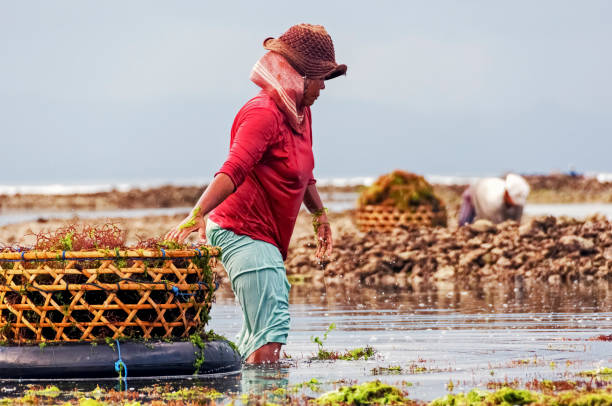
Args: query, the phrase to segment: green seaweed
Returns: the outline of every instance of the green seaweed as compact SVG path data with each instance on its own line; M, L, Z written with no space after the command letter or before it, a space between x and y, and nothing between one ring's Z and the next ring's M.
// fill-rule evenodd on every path
M302 286L307 284L312 278L312 276L308 275L296 274L298 275L287 275L287 279L291 286Z
M311 214L312 218L312 224L315 236L316 239L317 235L319 229L322 224L326 224L325 222L323 223L319 222L319 218L324 214L328 214L328 209L324 207L321 209L317 210Z
M431 205L434 211L440 211L443 207L441 200L436 197L434 193L433 188L422 176L400 170L396 170L390 173L380 176L371 186L363 190L359 198L358 202L360 206L371 205L380 205L396 207L397 209L407 210L423 204Z
M176 250L185 249L186 247L185 245L171 240L163 240L157 243L158 248L162 248L170 250Z
M533 404L551 406L603 406L612 404L612 394L604 390L600 390L592 392L569 391L563 392L557 395L545 395L532 391L505 387L495 392L490 392L474 389L467 393L450 394L432 401L428 406L479 406L498 405L502 406L525 405Z
M300 389L307 388L314 392L319 392L321 391L320 387L320 383L316 378L312 378L308 381L303 382L293 385L292 387L292 391L297 393Z
M605 406L612 405L612 385L604 389L571 390L555 394L547 394L504 387L494 392L474 389L467 393L452 394L430 402L412 401L401 387L407 387L411 384L403 381L400 386L392 386L377 381L373 381L351 386L344 386L315 398L310 395L298 392L302 389L309 389L315 392L320 391L320 383L315 377L308 381L290 386L288 390L282 387L271 388L259 393L245 393L241 395L230 392L221 393L209 387L197 385L191 386L175 387L167 384L142 387L127 393L113 389L106 391L97 387L92 392L70 391L62 391L55 386L39 387L30 386L21 397L9 398L0 398L0 405L74 404L98 406L103 405L112 405L135 406L143 404L152 405L170 404L181 405L224 404L228 405L238 403L253 405L297 404L302 405L419 405L440 406L503 406L520 405L543 406Z
M328 339L328 334L336 328L335 322L330 324L330 325L323 335L323 339L317 336L311 336L311 341L318 345L317 354L312 358L318 360L347 360L347 361L371 358L376 352L373 348L369 346L348 350L344 353L340 353L336 351L329 351L324 348L324 342Z
M539 396L535 393L530 391L505 387L492 394L486 397L490 401L494 404L499 405L521 405L533 403L537 401Z
M402 373L403 369L399 366L390 366L388 367L376 367L371 370L372 375L398 375Z
M430 403L430 406L453 406L466 405L464 406L473 405L481 405L482 402L489 393L478 389L474 389L466 394L462 393L454 394L449 394L444 397L436 399Z
M600 378L604 380L608 380L612 379L612 368L604 367L602 367L595 370L592 370L582 371L578 373L579 376Z
M311 336L311 341L319 345L317 346L321 349L323 346L324 341L327 339L329 333L335 329L336 328L336 324L335 323L331 323L328 327L328 328L323 335L323 339L322 339L317 336Z
M114 263L117 269L126 268L128 265L127 259L122 257L121 257L119 248L115 247L115 254L116 258L114 261Z
M371 346L367 346L363 348L358 348L351 350L347 350L347 352L339 355L338 359L351 361L352 360L358 360L362 359L366 360L372 358L376 352Z
M199 351L195 352L196 358L193 365L195 369L193 374L196 375L199 373L201 367L205 361L204 351L206 343L202 336L198 332L189 336L189 340L193 345L199 349Z
M191 388L185 388L175 391L167 393L163 393L162 396L165 400L193 400L197 401L203 399L213 400L215 399L222 398L223 394L214 389L195 387ZM200 404L199 402L196 404Z
M599 391L591 393L582 393L573 391L569 391L560 394L549 402L551 406L601 406L612 405L612 394L603 391Z
M105 391L97 385L95 389L90 392L90 394L94 399L98 399L99 400L105 393Z
M192 227L196 225L196 219L199 214L201 210L201 209L198 205L192 212L192 214L189 220L185 223L179 226L180 231L181 230Z
M345 405L385 404L389 405L406 404L412 403L398 388L385 384L378 380L356 385L337 388L335 391L325 393L314 401L320 405Z
M238 352L238 348L237 345L226 337L222 335L218 334L213 330L212 329L205 333L206 339L208 341L213 341L217 340L224 341L228 343L232 349Z
M79 401L79 406L105 406L108 404L105 402L90 398L80 398Z
M48 386L43 389L33 390L28 390L24 393L27 395L45 397L50 398L54 398L58 397L61 393L60 389L56 386Z
M197 332L189 336L188 340L196 347L200 350L196 352L196 359L194 362L194 375L199 373L201 367L205 361L204 352L205 347L207 342L218 340L226 341L234 351L238 352L237 345L230 340L223 336L216 333L212 330L207 331L209 332Z
M115 341L111 338L113 337L106 337L105 339L105 343L114 351L116 351L116 346Z
M68 232L64 237L60 239L60 243L61 247L62 250L69 251L73 249L73 240L74 232Z
M311 342L318 344L318 349L317 356L314 358L321 359L331 359L332 352L324 350L324 342L327 340L328 334L336 328L336 323L331 323L326 330L323 335L322 339L317 336L311 336Z

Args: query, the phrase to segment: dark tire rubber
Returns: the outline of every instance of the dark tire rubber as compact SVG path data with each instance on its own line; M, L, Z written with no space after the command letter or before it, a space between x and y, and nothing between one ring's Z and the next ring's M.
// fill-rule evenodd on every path
M59 345L49 345L43 348L36 346L10 346L0 347L0 379L57 379L118 377L114 364L118 359L117 349L105 344L92 345L88 343L67 343ZM194 362L200 357L201 350L189 341L168 343L162 342L141 343L133 342L120 343L121 357L127 368L129 377L150 377L159 376L190 375L195 372ZM205 344L204 351L204 361L199 370L199 374L219 374L239 371L241 367L241 357L226 341L212 341Z

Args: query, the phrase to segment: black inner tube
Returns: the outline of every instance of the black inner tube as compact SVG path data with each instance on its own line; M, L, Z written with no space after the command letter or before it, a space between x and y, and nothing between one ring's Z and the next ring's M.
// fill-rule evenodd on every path
M119 359L119 350L128 373L128 377L145 377L190 375L196 373L196 361L200 365L197 374L220 374L239 371L241 367L241 357L226 341L216 340L205 343L203 350L189 342L128 342L120 343L120 347L103 344L93 345L89 343L69 343L58 345L50 345L43 348L36 346L10 346L0 347L0 379L64 379L87 378L106 378L119 377L114 365Z

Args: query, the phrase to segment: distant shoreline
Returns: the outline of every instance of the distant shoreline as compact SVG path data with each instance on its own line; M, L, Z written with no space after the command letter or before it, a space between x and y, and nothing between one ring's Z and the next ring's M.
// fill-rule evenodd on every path
M191 207L205 189L206 185L174 185L150 186L139 188L127 184L114 188L110 185L101 185L77 186L64 188L60 185L41 186L42 189L23 187L4 190L4 194L0 193L0 212L37 211L50 212L54 211L63 212L74 210L87 211L106 211L130 209L147 209ZM528 202L533 203L612 203L612 181L601 181L604 177L560 175L526 175L532 189ZM476 178L456 177L435 177L431 176L430 180L433 184L435 193L443 200L449 209L456 210L460 202L461 192ZM340 178L318 181L319 189L325 200L334 200L334 195L342 193L358 193L362 187L370 185L374 178ZM66 193L75 190L81 193ZM453 183L461 181L466 183Z
M0 183L0 196L29 195L86 195L102 193L155 190L167 187L183 188L202 187L208 184L211 179L203 178L191 178L189 179L163 180L115 181L62 183L54 182L40 183L4 184ZM355 177L344 177L322 178L317 180L319 187L328 188L349 188L372 185L377 176L357 176ZM433 185L466 185L489 175L477 176L424 174L425 179ZM612 173L598 172L588 172L577 176L582 178L595 180L600 183L612 182ZM573 177L567 174L561 173L540 174L534 173L522 174L529 178L546 178Z

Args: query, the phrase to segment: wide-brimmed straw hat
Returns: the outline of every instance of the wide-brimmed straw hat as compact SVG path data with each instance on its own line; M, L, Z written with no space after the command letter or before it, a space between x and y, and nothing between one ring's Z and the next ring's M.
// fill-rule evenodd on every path
M281 54L291 65L296 71L307 78L328 80L346 73L347 66L343 64L338 64L335 60L335 53L333 43L331 38L323 26L319 25L303 24L299 24L291 27L283 34L278 38L266 38L263 43L264 48Z

